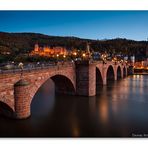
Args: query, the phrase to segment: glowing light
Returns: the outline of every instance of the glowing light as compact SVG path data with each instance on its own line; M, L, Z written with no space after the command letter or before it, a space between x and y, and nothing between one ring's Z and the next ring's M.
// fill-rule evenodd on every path
M140 77L138 74L137 76L138 80Z
M72 54L76 56L78 54L75 52Z
M63 55L64 58L66 58L66 55Z
M84 57L87 55L84 53L81 55Z
M108 119L108 106L106 98L105 100L101 101L100 104L101 102L99 109L101 120L103 123L106 123Z
M118 58L114 57L114 61L118 60L116 59Z
M57 56L58 57L59 57L58 53Z

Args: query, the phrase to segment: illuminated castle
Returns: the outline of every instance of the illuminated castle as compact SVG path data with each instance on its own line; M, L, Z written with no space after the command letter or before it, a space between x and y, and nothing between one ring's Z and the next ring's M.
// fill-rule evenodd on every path
M36 55L45 56L54 57L56 55L67 55L68 54L68 50L67 52L66 48L57 46L58 47L52 47L52 48L48 46L41 47L37 44L36 43L34 49L31 53L31 55Z

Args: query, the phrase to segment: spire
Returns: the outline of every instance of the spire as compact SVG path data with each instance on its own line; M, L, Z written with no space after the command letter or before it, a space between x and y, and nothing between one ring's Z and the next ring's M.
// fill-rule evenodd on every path
M90 53L90 46L88 42L87 41L87 45L86 49L87 53Z
M37 53L39 51L39 47L38 43L36 43L34 49Z

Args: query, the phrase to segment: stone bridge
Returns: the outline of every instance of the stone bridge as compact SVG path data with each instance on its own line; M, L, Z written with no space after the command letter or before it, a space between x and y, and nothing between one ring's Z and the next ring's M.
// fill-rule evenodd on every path
M30 116L30 108L32 100L34 96L38 90L48 79L52 79L55 84L55 93L61 93L71 95L94 96L99 90L98 86L103 85L107 85L110 80L117 80L127 76L127 65L124 63L107 62L107 63L98 62L82 61L77 62L68 64L60 64L52 66L44 67L45 68L38 67L34 69L24 69L23 71L19 70L8 71L4 71L0 73L0 111L7 116L14 118L21 119L26 118Z

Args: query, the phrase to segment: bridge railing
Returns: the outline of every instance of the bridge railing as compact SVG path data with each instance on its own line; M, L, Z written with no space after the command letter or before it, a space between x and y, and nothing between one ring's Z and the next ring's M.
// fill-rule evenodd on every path
M36 64L32 64L24 65L22 69L20 68L16 65L15 65L10 69L8 69L4 67L0 67L0 74L15 73L29 71L35 70L48 69L52 68L56 68L60 69L58 68L70 67L74 66L74 63L72 62L60 62L56 63L50 63Z
M19 68L18 65L13 65L13 67L9 69L5 68L7 67L1 66L0 67L0 74L13 73L22 72L36 70L43 69L56 68L58 69L71 66L71 67L76 65L75 64L72 60L72 63L71 61L69 62L57 62L47 63L43 63L37 64L39 63L33 64L27 64L23 66L23 69ZM90 63L99 64L111 64L115 65L120 63L117 62L109 61L95 61L91 60L93 61L89 61ZM123 62L123 63L121 64L126 65L128 64Z

